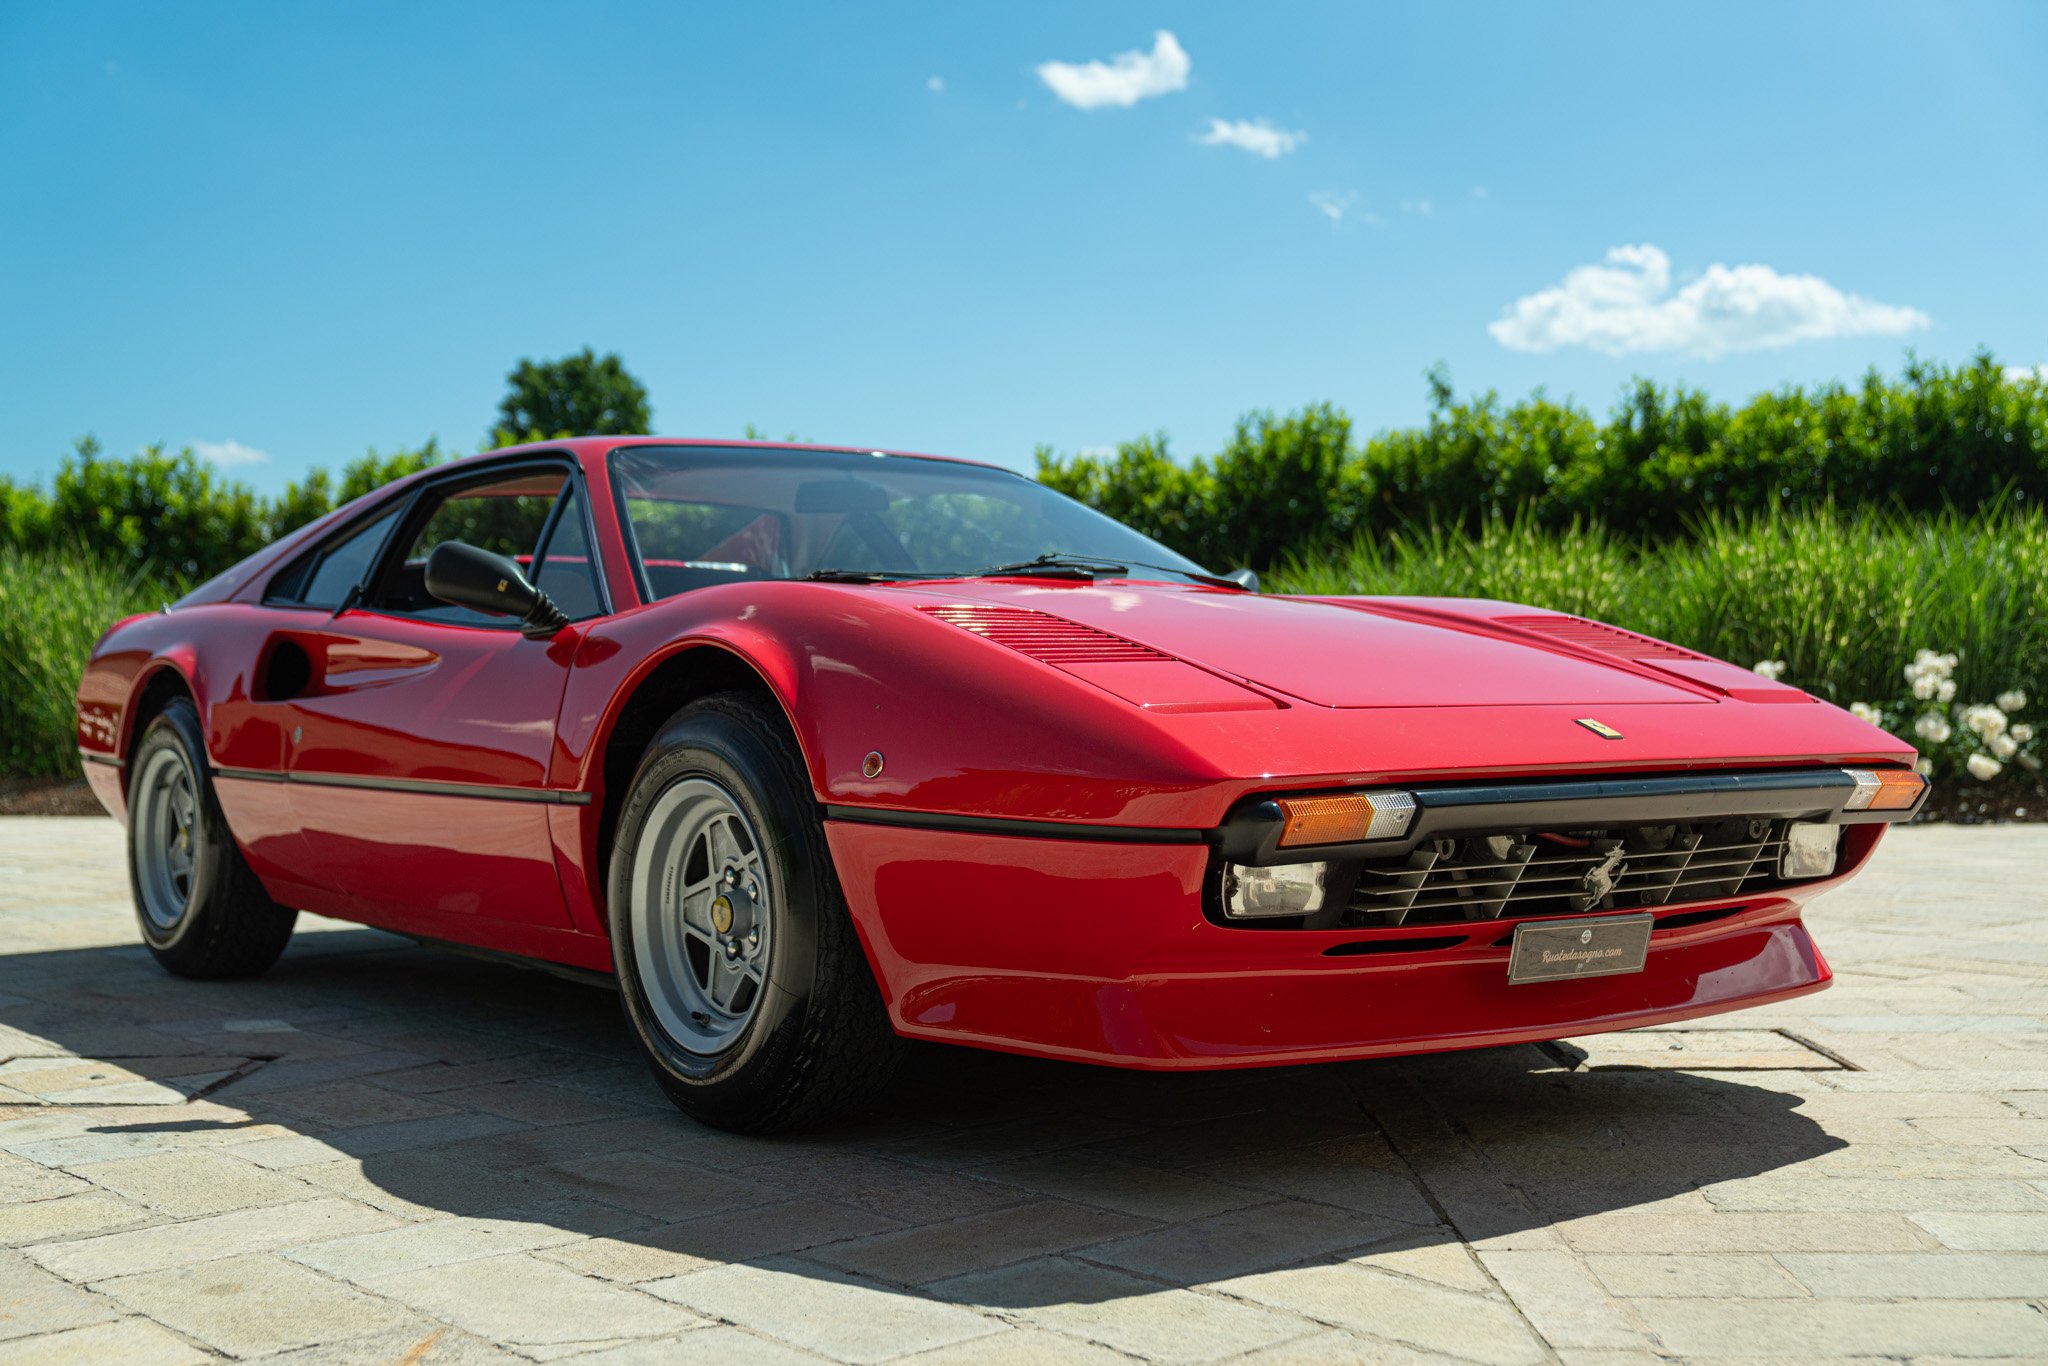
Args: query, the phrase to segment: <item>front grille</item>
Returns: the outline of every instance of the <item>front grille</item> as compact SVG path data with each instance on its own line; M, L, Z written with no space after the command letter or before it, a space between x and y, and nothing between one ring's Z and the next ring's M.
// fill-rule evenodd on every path
M1742 818L1715 822L1501 834L1476 834L1427 840L1405 858L1364 861L1342 922L1347 926L1384 927L1648 908L1670 904L1740 897L1783 884L1778 872L1787 824L1781 820Z

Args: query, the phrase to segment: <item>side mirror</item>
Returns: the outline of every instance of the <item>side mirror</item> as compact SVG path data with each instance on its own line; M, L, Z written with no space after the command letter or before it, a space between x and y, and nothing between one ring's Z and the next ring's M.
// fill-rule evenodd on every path
M458 541L439 543L428 556L424 577L427 592L443 602L482 612L519 618L523 635L530 639L546 639L567 626L567 618L548 596L531 583L514 560Z
M1249 568L1240 568L1226 573L1223 577L1238 584L1252 593L1258 593L1260 589L1260 579L1256 571Z

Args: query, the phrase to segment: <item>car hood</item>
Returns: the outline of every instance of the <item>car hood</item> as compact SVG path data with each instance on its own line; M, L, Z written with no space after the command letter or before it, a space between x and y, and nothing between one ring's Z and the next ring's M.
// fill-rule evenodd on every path
M1511 618L1534 609L1475 602L1433 607L1428 600L1291 598L1141 581L1024 583L1009 579L904 587L928 600L1036 611L1088 626L1296 701L1332 708L1391 708L1429 706L1712 704L1718 690L1641 663L1499 623L1483 614L1490 607ZM1786 687L1787 701L1804 696Z

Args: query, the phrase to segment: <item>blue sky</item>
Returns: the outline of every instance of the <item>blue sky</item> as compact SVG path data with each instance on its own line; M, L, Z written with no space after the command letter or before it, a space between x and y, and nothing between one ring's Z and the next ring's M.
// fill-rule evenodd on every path
M1025 463L1035 442L1076 450L1163 428L1183 455L1215 448L1243 410L1335 400L1368 431L1423 417L1426 367L1444 361L1459 388L1568 395L1603 411L1632 374L1696 383L1723 397L1899 367L1907 350L1956 361L1987 345L2009 364L2048 363L2048 5L1196 5L62 4L15 0L0 7L0 392L8 423L0 474L45 478L84 432L118 452L152 441L207 443L236 476L270 489L307 468L426 439L476 449L517 358L615 349L650 388L659 432L732 436L744 428Z

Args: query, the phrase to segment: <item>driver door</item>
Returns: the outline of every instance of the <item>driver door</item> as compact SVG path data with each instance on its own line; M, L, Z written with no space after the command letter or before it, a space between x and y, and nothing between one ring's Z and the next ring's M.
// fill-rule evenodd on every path
M425 556L441 541L458 540L516 558L574 620L598 615L603 599L591 559L581 482L572 463L551 460L443 481L424 490L348 607L300 640L312 664L309 685L291 704L287 750L288 786L317 877L345 892L369 920L460 940L479 919L553 929L572 928L554 862L547 809L581 795L551 791L546 782L567 675L581 632L573 624L550 640L526 640L513 621L441 603L424 589Z

